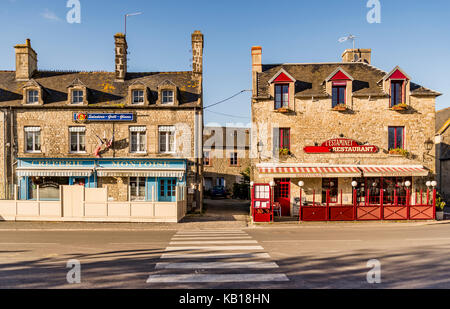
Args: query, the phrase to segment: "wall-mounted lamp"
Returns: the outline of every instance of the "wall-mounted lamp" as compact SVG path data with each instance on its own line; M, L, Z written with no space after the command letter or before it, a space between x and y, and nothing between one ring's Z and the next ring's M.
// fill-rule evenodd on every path
M426 140L424 144L425 146L425 148L428 152L432 150L434 145L433 141L431 139L427 139L429 140Z

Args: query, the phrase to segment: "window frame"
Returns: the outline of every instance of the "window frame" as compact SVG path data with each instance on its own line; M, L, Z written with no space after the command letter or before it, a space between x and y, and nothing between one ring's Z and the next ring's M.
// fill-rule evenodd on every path
M134 105L141 105L145 104L145 90L143 89L132 89L131 91L132 97L131 104ZM135 100L137 97L139 100L137 103ZM134 94L138 93L138 95L137 96Z
M25 127L25 151L27 153L42 153L42 135L41 130L37 131L27 131L26 128L28 127ZM32 136L32 150L29 150L28 147L28 135L31 134ZM38 142L39 140L39 150L36 150L36 145L37 147L36 140L36 136L39 135Z
M291 129L289 128L279 128L278 145L279 150L284 149L291 150ZM288 139L288 143L287 148L284 142L284 133L287 132L288 132L288 136L287 134Z
M346 81L345 84L337 83L333 83L332 86L332 108L333 108L341 104L346 105L347 105L347 85ZM339 102L342 93L343 92L344 103ZM337 95L336 104L335 102L335 95L336 97ZM337 90L336 96L335 94L335 89Z
M211 152L209 151L204 151L203 154L203 165L206 166L212 166L211 161Z
M405 103L404 100L404 94L405 80L390 80L390 106L391 108L400 104ZM400 89L401 92L400 97L398 98L396 89L394 89L394 85L399 85ZM397 103L396 103L399 98L400 98L399 102Z
M158 149L160 154L172 154L176 153L176 131L174 126L160 126L158 129ZM165 144L165 149L163 152L161 145L162 147L162 140L161 138L163 134L165 136L164 140ZM162 127L169 127L172 129L168 130L162 130ZM173 136L173 144L170 143L170 137ZM169 149L172 148L169 146L173 146L173 149Z
M161 104L164 105L173 105L175 101L175 95L173 90L162 90L161 95ZM166 97L167 98L171 98L171 101L165 102ZM169 96L166 94L168 93L172 94Z
M35 89L30 89L26 90L27 99L26 100L26 104L34 105L35 104L39 104L39 90ZM37 100L32 102L30 100L30 94L32 93L36 95L31 96Z
M405 149L405 136L406 138L405 131L405 127L403 126L389 126L388 129L388 151L395 149ZM402 146L400 147L399 148L397 144L398 130L401 129L402 129L402 137L401 135L402 141ZM391 143L391 129L394 129L394 148L392 148L390 147Z
M145 177L129 177L130 196L130 200L136 202L141 202L146 201L147 180L147 178ZM136 186L136 194L137 195L133 196L132 186L133 180L135 180ZM144 187L143 196L140 195L140 190L142 183L143 181Z
M275 95L274 109L277 110L283 108L289 108L290 94L290 84L286 83L278 83L274 85L274 97ZM280 103L277 99L278 90L281 89L280 100L281 98ZM287 98L285 101L285 95L284 90L286 86L287 90ZM281 105L278 108L278 102Z
M87 153L86 146L86 131L80 132L82 131L70 131L71 128L69 128L69 143L70 151L68 152L75 154L82 154ZM72 142L72 135L75 134L76 136L77 141L76 142L76 146L77 150L75 152L72 148L73 143ZM80 136L83 135L84 135L84 150L81 150L81 141Z
M230 152L229 155L229 166L234 167L240 166L239 165L239 159L238 152Z
M73 89L71 92L72 96L71 100L71 104L72 104L76 105L81 104L79 105L84 104L84 90L78 89ZM81 101L77 102L75 102L75 100L76 96L79 100L81 98ZM76 92L77 94L81 93L81 96L79 95L75 96Z
M147 132L146 130L138 131L133 131L130 127L130 145L129 150L130 148L130 153L141 154L143 154L147 153ZM133 150L133 136L136 136L136 150ZM141 145L141 140L142 137L143 139L143 145ZM143 149L141 149L141 146L142 146Z

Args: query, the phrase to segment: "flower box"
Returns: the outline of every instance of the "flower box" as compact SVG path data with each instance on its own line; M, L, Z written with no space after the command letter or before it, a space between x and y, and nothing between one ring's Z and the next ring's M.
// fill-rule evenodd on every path
M333 108L334 111L345 111L347 110L347 106L344 104L339 104L334 107Z
M403 103L395 105L391 108L391 109L395 111L404 111L408 109L408 105Z
M410 154L409 153L407 150L399 148L398 148L397 149L393 149L389 150L389 154L392 155L400 155L406 157Z
M284 108L279 108L275 110L276 112L281 113L287 113L291 112L288 108L282 107Z

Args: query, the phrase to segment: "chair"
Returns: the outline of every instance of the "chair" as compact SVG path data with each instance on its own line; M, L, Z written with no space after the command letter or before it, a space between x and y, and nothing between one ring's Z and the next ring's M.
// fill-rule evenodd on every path
M273 205L273 210L274 214L277 213L280 218L281 216L281 207L280 203L276 202Z

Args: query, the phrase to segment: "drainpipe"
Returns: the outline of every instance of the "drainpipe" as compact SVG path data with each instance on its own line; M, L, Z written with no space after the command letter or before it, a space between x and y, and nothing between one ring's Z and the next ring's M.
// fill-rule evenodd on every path
M11 172L11 186L14 188L15 183L14 178L14 149L15 145L14 128L14 116L12 107L10 105L10 148Z
M8 199L7 192L8 177L7 172L7 143L6 139L7 121L7 112L3 109L2 108L3 118L3 139L4 143L3 146L4 166L4 173L5 177L4 188L4 194L5 199Z

